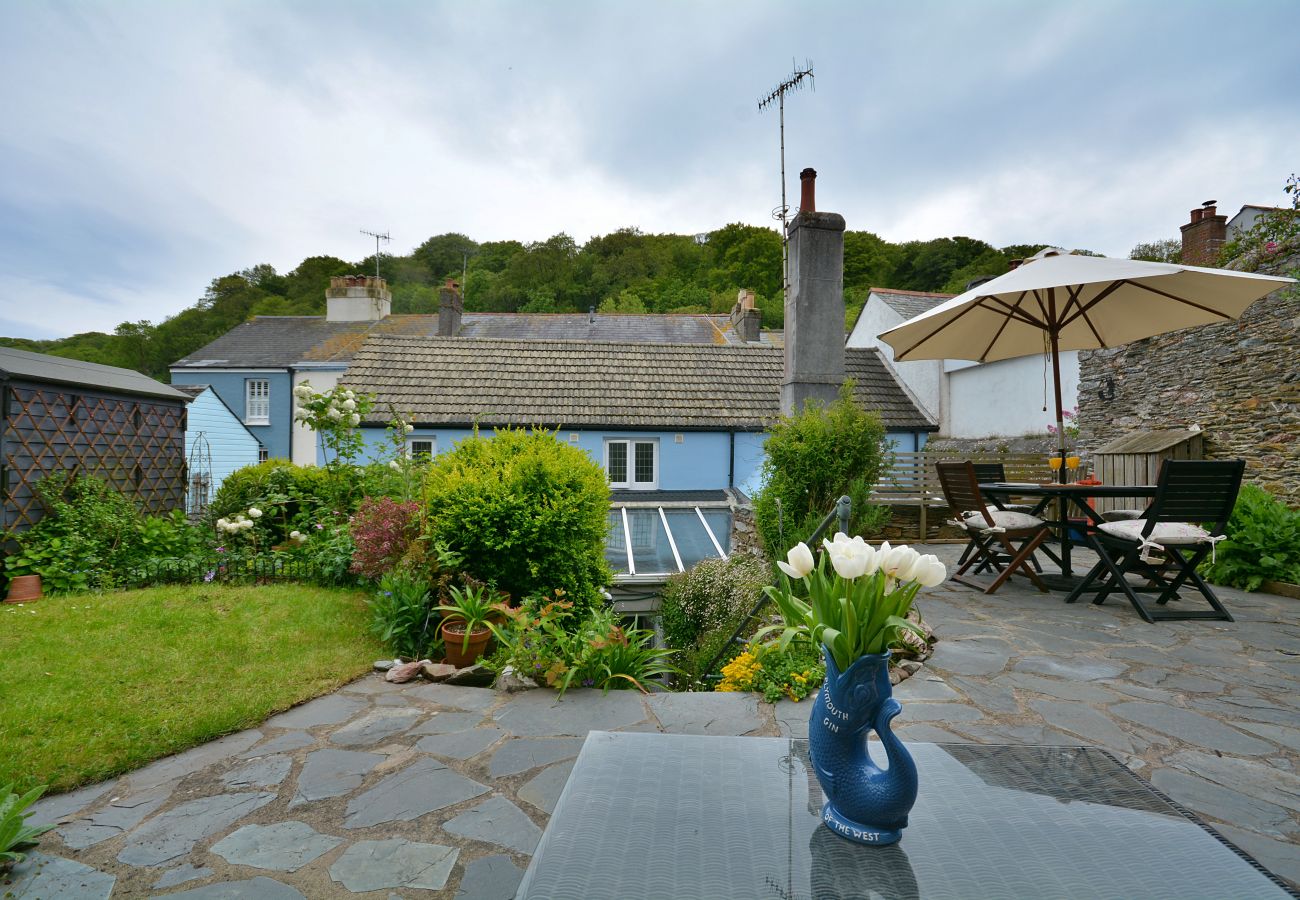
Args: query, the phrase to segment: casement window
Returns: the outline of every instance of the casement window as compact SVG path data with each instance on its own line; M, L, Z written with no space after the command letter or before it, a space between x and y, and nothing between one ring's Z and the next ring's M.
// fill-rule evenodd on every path
M269 459L269 450L264 446L259 445L258 452L258 463L266 463Z
M408 438L406 445L408 457L414 460L427 460L436 455L436 437L428 436Z
M657 489L659 482L658 459L658 441L653 439L631 439L627 440L606 440L605 445L605 466L611 487L616 489L647 490Z
M245 424L258 425L270 425L270 419L270 391L268 379L245 379L246 391Z

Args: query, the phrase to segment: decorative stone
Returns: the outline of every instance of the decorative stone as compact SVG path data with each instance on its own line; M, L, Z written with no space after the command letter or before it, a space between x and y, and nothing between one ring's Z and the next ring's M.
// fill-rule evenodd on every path
M495 778L522 772L561 760L576 757L582 746L584 739L576 738L517 738L507 742L491 756L490 775Z
M425 715L421 710L407 707L386 707L376 709L368 714L345 725L330 735L329 742L341 746L370 746L390 736L407 730Z
M476 728L471 730L442 735L432 735L422 738L416 745L417 750L439 756L459 760L469 759L496 743L506 733L496 728Z
M248 880L220 882L169 895L169 898L184 898L184 900L306 900L303 894L291 886L264 876L258 876Z
M131 834L117 857L118 861L135 866L156 866L189 853L198 841L223 829L275 799L274 793L259 792L216 795L184 803L154 818Z
M443 824L442 828L452 834L499 845L526 855L531 855L542 835L542 830L520 809L504 797L494 796L481 804L455 817Z
M347 817L343 824L344 828L361 828L392 821L410 821L433 811L447 807L487 792L488 788L449 769L443 764L431 759L422 759L386 778L373 788L352 799L347 806ZM403 885L393 884L386 886L397 887Z
M520 799L542 810L548 814L552 813L571 772L575 761L567 761L547 768L526 783L518 790L517 795Z
M300 729L344 722L366 707L367 703L363 698L336 693L313 700L272 718L265 723L267 727Z
M386 758L380 754L328 749L323 749L310 753L298 778L297 790L291 803L291 807L315 801L348 794L360 785L365 775Z
M530 680L519 677L511 667L507 666L497 678L493 685L496 690L508 693L515 693L526 690L538 689L538 685Z
M505 855L494 855L475 860L468 864L454 900L513 900L524 873Z
M214 873L212 869L207 867L197 868L189 863L184 863L179 866L164 873L154 885L154 889L162 889L176 886L190 881L199 880L210 876Z
M373 663L373 671L382 673L389 671L396 665L400 665L400 660L378 660Z
M458 856L458 850L448 846L411 842L401 838L378 841L360 841L351 846L329 867L330 877L354 893L359 893L394 888L437 890L443 889Z
M112 893L116 880L116 876L101 872L87 865L60 857L51 856L38 852L30 852L22 863L17 863L6 879L0 882L0 887L5 893L1 896L19 898L57 898L61 900L107 900Z
M417 677L425 665L432 665L432 661L428 659L395 665L389 668L385 675L385 681L392 683L405 683Z
M303 822L285 821L269 825L249 825L242 827L215 844L210 850L232 864L292 873L342 843L341 839L321 834Z
M474 665L459 669L447 679L447 684L454 685L476 687L490 687L495 679L495 673L481 664Z
M421 667L422 674L425 678L435 682L443 682L456 673L456 667L443 663L428 663Z
M292 761L289 757L281 755L273 755L262 758L233 770L222 776L222 782L228 786L237 788L274 786L280 784L291 770Z

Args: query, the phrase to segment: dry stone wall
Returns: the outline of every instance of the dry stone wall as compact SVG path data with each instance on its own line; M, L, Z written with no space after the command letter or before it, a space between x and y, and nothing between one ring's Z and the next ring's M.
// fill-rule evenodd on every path
M1245 458L1248 478L1295 506L1300 506L1300 289L1293 286L1278 291L1252 305L1238 320L1174 332L1106 350L1080 352L1080 442L1088 450L1136 429L1199 426L1205 430L1207 458ZM1275 254L1257 253L1234 261L1227 268L1296 277L1300 268L1300 244L1292 244Z

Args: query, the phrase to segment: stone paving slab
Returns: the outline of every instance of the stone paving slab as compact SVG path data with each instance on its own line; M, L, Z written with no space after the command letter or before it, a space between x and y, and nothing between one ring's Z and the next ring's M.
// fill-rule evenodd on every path
M172 896L196 898L340 898L361 890L376 898L492 900L511 896L570 772L588 729L805 736L810 702L769 704L747 694L641 695L632 691L505 694L467 686L389 683L371 674L336 692L282 713L253 729L152 764L135 773L37 804L36 816L62 826L43 837L39 872L27 865L14 873L27 896ZM930 663L895 689L905 711L894 723L898 736L913 741L1096 745L1106 748L1281 876L1300 878L1300 601L1221 591L1237 622L1143 623L1126 603L1068 605L1013 582L991 596L949 584L923 593L917 602L941 640ZM951 565L961 547L928 547Z

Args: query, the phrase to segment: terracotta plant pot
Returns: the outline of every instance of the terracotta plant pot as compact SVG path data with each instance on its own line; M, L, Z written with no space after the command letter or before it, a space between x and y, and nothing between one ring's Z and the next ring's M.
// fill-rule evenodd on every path
M455 620L447 620L442 623L441 630L445 646L446 663L462 668L472 665L486 653L493 636L492 632L486 627L476 628L470 632L468 650L463 650L466 631L462 622Z
M42 598L41 576L37 575L14 576L10 582L7 595L6 602L30 602Z

